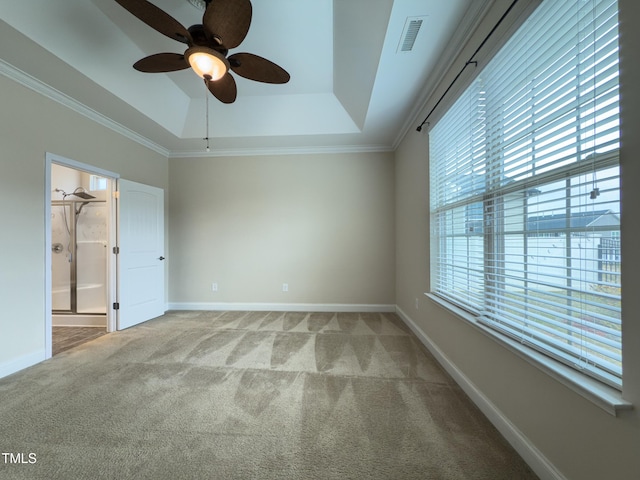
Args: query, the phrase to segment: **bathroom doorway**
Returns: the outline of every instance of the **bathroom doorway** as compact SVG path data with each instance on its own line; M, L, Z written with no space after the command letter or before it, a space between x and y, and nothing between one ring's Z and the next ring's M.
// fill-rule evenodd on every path
M48 158L49 176L48 206L49 210L47 232L50 236L48 256L50 260L49 304L50 320L47 324L47 357L54 355L92 340L114 329L109 308L114 275L112 271L113 263L110 253L115 235L113 207L113 195L115 179L107 173L64 158Z

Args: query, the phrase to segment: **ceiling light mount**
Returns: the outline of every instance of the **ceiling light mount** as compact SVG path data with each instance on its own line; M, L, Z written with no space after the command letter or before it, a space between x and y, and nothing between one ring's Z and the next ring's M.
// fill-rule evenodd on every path
M204 11L206 7L207 2L204 0L188 0L188 4L189 3L193 6L202 11Z

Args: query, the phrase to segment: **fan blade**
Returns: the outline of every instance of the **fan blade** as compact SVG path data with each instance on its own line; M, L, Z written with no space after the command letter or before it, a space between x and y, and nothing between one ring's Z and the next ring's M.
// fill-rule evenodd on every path
M290 78L290 74L278 65L262 57L249 53L237 53L228 57L231 68L234 72L241 76L251 80L267 83L280 84L287 83Z
M171 16L156 6L145 0L116 0L116 2L142 21L157 31L173 39L189 45L192 41L191 36L186 28Z
M219 39L226 49L231 49L236 47L243 41L246 36L250 26L252 15L252 6L250 0L213 0L208 4L203 17L203 24L209 36Z
M224 103L230 104L236 100L237 92L236 82L228 71L222 78L216 81L208 81L207 86L210 92L219 100Z
M190 66L182 54L170 53L160 53L148 56L136 62L133 66L136 70L147 73L156 73L177 71L189 68Z

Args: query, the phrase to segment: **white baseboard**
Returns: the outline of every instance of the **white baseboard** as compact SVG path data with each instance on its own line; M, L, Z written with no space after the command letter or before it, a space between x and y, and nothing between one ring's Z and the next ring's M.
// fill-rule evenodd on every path
M2 378L39 363L45 360L45 351L43 350L26 355L21 356L6 363L0 364L0 378Z
M227 303L223 302L215 303L175 302L168 304L168 310L184 310L237 311L289 311L293 312L297 311L308 312L396 312L396 305L374 304L318 304L296 303Z
M52 314L52 326L56 327L60 326L67 327L99 327L106 328L107 324L107 320L106 315L95 315L85 314L87 315L80 314L76 315L68 314Z
M403 310L396 306L396 312L457 383L526 462L542 480L567 480L556 468L531 442L465 375L422 330Z

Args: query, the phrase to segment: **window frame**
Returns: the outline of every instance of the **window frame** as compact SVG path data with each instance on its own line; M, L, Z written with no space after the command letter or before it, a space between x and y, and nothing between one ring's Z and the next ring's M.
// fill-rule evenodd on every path
M539 352L533 353L516 340L516 345L511 344L515 340L504 333L497 331L482 320L482 312L476 311L467 304L458 302L450 296L444 296L432 290L427 296L454 313L477 326L482 331L506 344L524 358L528 360L534 359L536 365L543 365L544 370L552 370L556 375L558 371L564 372L560 376L563 380L572 379L569 383L575 386L582 393L598 391L596 403L602 402L606 405L605 409L617 411L626 408L630 405L623 401L620 396L621 385L617 385L609 379L596 376L597 379L583 378L583 374L573 368L554 364L558 362L546 354L539 358ZM479 196L469 197L450 204L448 210L453 211L453 207L468 206L481 200L484 210L496 206L496 200L509 188L516 192L519 188L515 185L506 188L498 186L495 190L489 189ZM569 183L577 174L572 172L587 170L591 167L576 167L575 163L541 175L536 180L527 179L525 184L533 187L554 178L565 178ZM489 242L500 242L499 238L487 232L483 231L484 236L483 251L483 263L485 279L483 297L487 296L487 284L486 280L487 272L491 272L495 267L490 260L491 255L486 252L495 252L500 246ZM619 167L618 149L613 154L605 155L606 159L598 160L598 169L615 165ZM435 264L434 259L439 256L434 254L434 243L439 243L432 240L431 263L431 276L433 280ZM433 239L434 211L431 207L431 230ZM483 217L483 229L491 228ZM553 367L548 366L549 361L553 362ZM609 385L600 385L603 380ZM470 86L462 92L464 96ZM492 180L500 179L497 174ZM444 209L436 209L440 214ZM489 282L489 288L495 287ZM582 388L586 384L588 388ZM440 246L435 244L436 249Z

